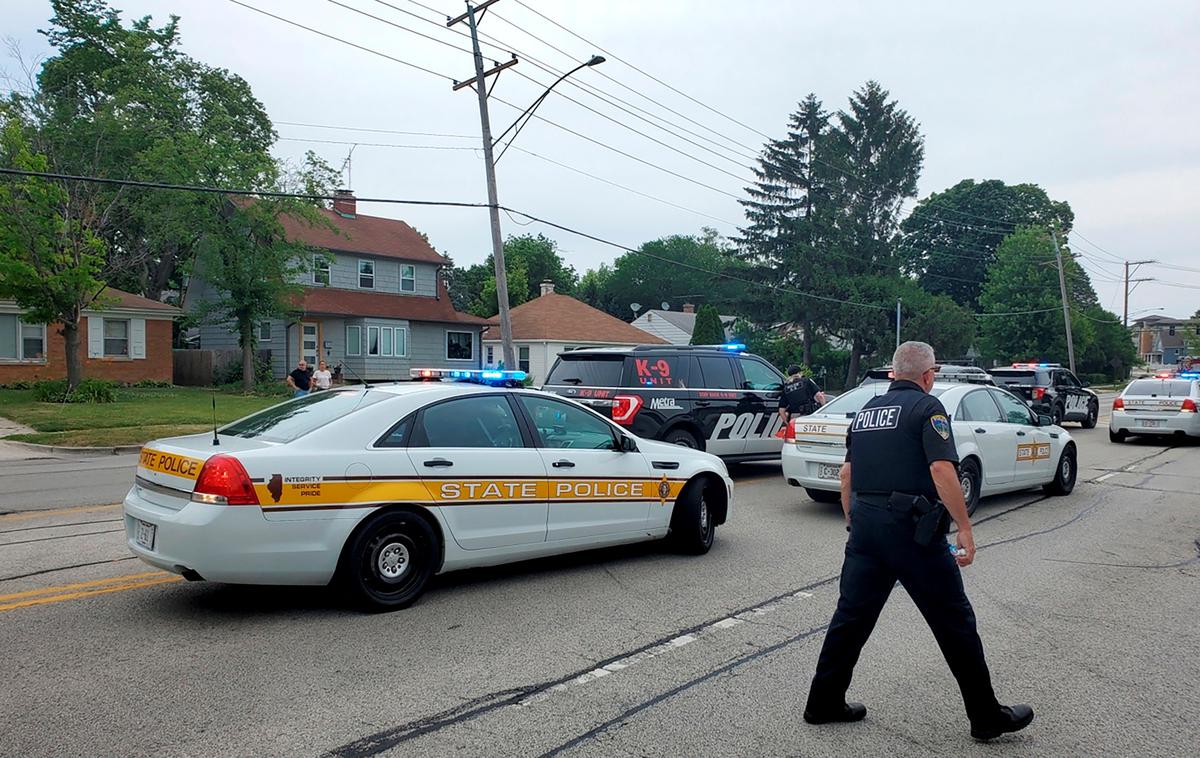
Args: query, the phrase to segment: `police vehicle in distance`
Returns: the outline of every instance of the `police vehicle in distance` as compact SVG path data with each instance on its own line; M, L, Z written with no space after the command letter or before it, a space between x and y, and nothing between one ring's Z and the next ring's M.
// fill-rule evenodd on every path
M947 364L938 364L936 368L937 380L948 382L958 382L989 385L994 385L995 383L989 374L984 369L974 366L970 366ZM859 386L882 382L889 383L894 379L890 365L869 370Z
M1020 398L1002 388L963 382L935 382L930 393L939 398L949 415L959 458L960 482L969 513L974 512L981 497L1039 486L1054 495L1067 495L1073 490L1077 473L1077 449L1069 433L1044 415L1036 416ZM888 392L889 383L876 382L855 388L831 401L812 415L794 419L785 431L785 444L782 454L783 477L791 485L804 488L809 497L818 502L838 502L840 494L839 472L846 455L846 432L855 415L870 399Z
M584 406L549 393L491 385L519 383L524 373L414 369L417 378L471 380L408 382L334 389L282 403L207 433L156 440L142 448L134 484L123 502L128 548L145 562L191 579L234 583L318 585L337 582L369 609L398 609L416 601L433 574L665 537L686 553L703 554L712 546L716 528L731 516L733 484L722 461L708 453L641 439Z
M629 348L586 348L561 354L552 368L543 389L584 403L640 437L703 450L729 461L778 459L783 443L777 434L784 424L777 414L784 376L766 360L746 352L742 343L708 346L648 345Z
M1131 435L1157 436L1200 437L1200 371L1183 371L1179 372L1161 372L1154 377L1133 380L1114 400L1109 425L1109 441L1123 442Z
M1096 393L1089 389L1069 370L1056 363L1013 363L1011 367L992 368L990 372L996 384L1023 398L1037 414L1050 415L1056 425L1067 421L1077 421L1085 429L1095 428L1099 415L1099 399Z

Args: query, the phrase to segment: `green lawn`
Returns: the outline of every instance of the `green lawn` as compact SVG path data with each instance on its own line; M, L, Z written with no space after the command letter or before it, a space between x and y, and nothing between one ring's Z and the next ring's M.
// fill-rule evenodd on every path
M0 415L37 430L35 434L13 435L8 439L45 444L84 446L133 445L160 437L192 433L212 428L212 399L216 397L216 418L219 423L225 423L283 401L286 397L233 394L210 388L174 387L170 388L130 388L117 390L117 402L105 404L67 404L35 402L31 390L0 390Z

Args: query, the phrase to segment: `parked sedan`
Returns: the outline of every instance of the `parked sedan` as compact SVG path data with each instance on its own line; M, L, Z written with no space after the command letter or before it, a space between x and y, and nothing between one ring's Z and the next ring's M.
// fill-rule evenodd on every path
M1196 411L1200 403L1200 374L1186 372L1180 374L1133 380L1114 401L1109 427L1109 441L1122 442L1130 435L1200 437L1200 414Z
M1035 416L1024 401L1002 388L960 383L936 382L930 392L939 398L950 416L959 458L960 481L969 512L973 513L981 497L1039 486L1051 494L1066 495L1073 490L1077 473L1077 449L1069 433L1044 416ZM845 433L856 413L871 399L888 391L888 383L865 384L840 396L812 415L794 419L782 455L783 476L789 484L803 488L813 501L836 502L839 498L839 469L845 458Z

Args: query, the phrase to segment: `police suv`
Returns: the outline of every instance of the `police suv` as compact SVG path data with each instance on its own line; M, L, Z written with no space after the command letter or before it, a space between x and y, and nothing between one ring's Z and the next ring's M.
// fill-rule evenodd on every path
M498 386L519 383L525 372L413 369L417 378L470 380L396 383L325 391L279 404L208 433L156 440L142 448L134 485L123 502L128 548L147 563L193 580L262 584L323 585L335 580L368 609L396 609L414 603L434 574L587 549L669 537L684 553L704 554L731 512L733 484L722 461L706 453L641 439L577 403L540 391Z
M1037 414L1049 415L1057 425L1067 421L1077 421L1085 429L1095 428L1099 415L1099 399L1096 393L1089 389L1069 370L1056 363L1013 363L1010 368L993 368L990 373L996 384L1022 397Z
M628 348L591 348L560 354L542 389L582 402L640 437L707 451L728 461L778 459L783 441L777 434L784 425L777 413L784 376L764 359L746 352L742 343L710 346L647 345Z

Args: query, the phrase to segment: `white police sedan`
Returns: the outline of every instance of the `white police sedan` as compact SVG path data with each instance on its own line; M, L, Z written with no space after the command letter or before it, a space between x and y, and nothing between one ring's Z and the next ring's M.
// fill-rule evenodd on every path
M1133 380L1114 401L1109 426L1109 437L1111 442L1123 442L1131 435L1159 437L1200 437L1200 372L1159 373L1155 377Z
M286 402L204 434L157 440L142 448L135 483L123 503L128 547L145 562L191 579L236 583L318 585L339 581L368 609L395 609L414 603L435 573L666 537L686 553L703 554L712 546L716 526L730 518L733 484L722 461L704 452L639 439L580 404L543 392L468 382L420 381L325 391ZM414 369L418 377L496 378L509 385L521 372L479 372Z
M1025 403L1005 389L969 383L935 382L930 393L938 397L952 419L952 428L960 460L960 479L969 512L973 513L981 497L1038 486L1052 494L1067 495L1073 490L1077 472L1077 449L1068 431L1051 424L1049 416L1036 417ZM846 455L845 436L852 418L869 400L888 391L888 383L866 384L837 397L812 415L794 419L787 429L782 458L783 477L790 485L802 487L815 502L837 502L839 498L839 472Z

